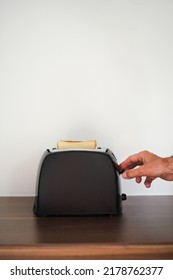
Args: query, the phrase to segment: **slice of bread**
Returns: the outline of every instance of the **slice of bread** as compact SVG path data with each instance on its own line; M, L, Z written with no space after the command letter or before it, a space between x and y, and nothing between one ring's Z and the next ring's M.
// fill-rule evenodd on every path
M96 140L92 140L80 141L67 141L61 140L57 142L57 148L60 149L96 149L97 145Z

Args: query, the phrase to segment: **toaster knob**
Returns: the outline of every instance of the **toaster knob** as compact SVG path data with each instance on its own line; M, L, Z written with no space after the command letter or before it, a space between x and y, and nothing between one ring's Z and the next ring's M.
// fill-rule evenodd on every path
M126 200L127 198L126 194L124 193L122 193L121 198L122 196L122 200Z

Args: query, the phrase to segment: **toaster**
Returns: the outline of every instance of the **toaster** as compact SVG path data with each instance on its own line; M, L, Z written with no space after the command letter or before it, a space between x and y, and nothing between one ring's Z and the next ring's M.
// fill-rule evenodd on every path
M98 148L90 150L88 149L69 149L61 150L54 148L55 149L45 151L41 159L38 171L36 187L36 192L33 211L36 216L49 216L72 215L120 215L122 212L122 200L126 199L126 194L121 194L120 181L117 162L116 158L110 149Z

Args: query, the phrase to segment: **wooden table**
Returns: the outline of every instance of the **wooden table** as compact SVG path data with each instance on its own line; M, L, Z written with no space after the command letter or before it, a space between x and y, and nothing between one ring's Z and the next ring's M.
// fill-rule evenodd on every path
M0 259L173 259L173 196L129 196L127 201L123 201L123 215L118 217L107 216L79 217L50 217L38 218L33 215L32 210L34 199L33 197L0 197Z

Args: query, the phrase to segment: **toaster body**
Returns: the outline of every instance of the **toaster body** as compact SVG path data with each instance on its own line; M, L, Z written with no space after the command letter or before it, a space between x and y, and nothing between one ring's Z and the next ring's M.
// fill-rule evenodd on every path
M52 150L48 150L43 154L38 171L36 193L33 211L35 215L40 216L78 215L119 215L122 211L122 200L120 186L119 175L115 167L117 163L115 157L112 152L108 149L84 150L60 150L54 149Z

